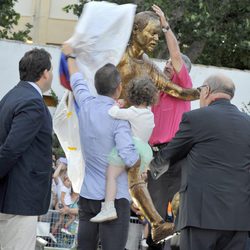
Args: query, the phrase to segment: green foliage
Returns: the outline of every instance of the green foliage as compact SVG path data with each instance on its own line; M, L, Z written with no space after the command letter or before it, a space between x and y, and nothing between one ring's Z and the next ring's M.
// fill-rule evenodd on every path
M55 101L56 105L57 105L59 101L58 98L58 97L53 89L51 87L50 92L50 93L52 97Z
M137 12L147 10L151 10L151 6L155 4L159 5L169 18L169 22L180 43L181 51L189 56L193 63L198 63L208 65L212 65L243 69L250 69L250 60L248 55L250 54L250 6L248 0L199 0L195 1L189 0L178 0L174 1L170 0L141 0L127 1L122 0L118 1L108 1L120 4L129 3L133 3L137 4ZM159 58L167 58L165 40L161 39L158 47L152 56ZM68 13L71 9L78 17L82 11L83 5L88 1L80 0L78 5L70 5L64 8Z
M248 104L242 103L243 106L242 111L247 114L250 115L250 101Z
M52 138L52 147L53 155L54 153L57 159L61 157L65 157L65 154L56 135L57 134L53 133Z
M0 2L0 38L2 38L14 40L27 41L25 40L30 39L29 34L32 27L32 25L28 23L25 25L25 29L20 31L16 32L13 31L15 25L17 25L20 18L20 14L16 12L15 13L14 6L16 1L17 3L17 0L3 0L1 1Z
M79 0L79 4L74 4L65 6L63 9L64 11L68 13L72 10L73 14L74 14L79 17L81 15L84 4L88 2L89 1L83 0Z

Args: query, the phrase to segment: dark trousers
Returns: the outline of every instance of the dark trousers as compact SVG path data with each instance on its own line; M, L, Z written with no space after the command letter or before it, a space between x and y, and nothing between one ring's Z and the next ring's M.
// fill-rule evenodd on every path
M168 171L161 176L156 180L152 178L150 172L148 175L148 189L155 207L159 214L165 219L167 218L167 212L168 202L172 200L174 196L178 191L180 187L181 179L181 169L183 165L183 161L179 161L169 167ZM165 144L156 145L156 147L160 150L165 147L166 147L168 143L163 143ZM154 155L155 156L156 156L158 152L153 151Z
M125 199L121 199L115 200L115 206L117 211L118 219L109 222L97 223L93 223L88 220L93 217L100 212L101 206L101 201L87 199L80 197L78 205L79 205L79 217L78 240L78 250L96 250L100 238L103 250L124 250L126 244L128 233L130 213L130 206L129 201Z
M192 227L188 227L181 230L180 239L180 249L183 250L246 250L248 233L247 231L231 231L215 230L203 229Z
M161 176L157 180L153 180L150 173L148 175L148 189L155 207L158 212L162 217L162 218L166 220L167 218L167 212L168 202L172 200L174 196L178 191L180 187L181 179L181 167L183 163L184 162L180 161L171 166L168 171ZM153 244L150 235L147 240L147 242L149 245L149 250L162 250L167 247L164 245L169 245L169 242L158 244Z

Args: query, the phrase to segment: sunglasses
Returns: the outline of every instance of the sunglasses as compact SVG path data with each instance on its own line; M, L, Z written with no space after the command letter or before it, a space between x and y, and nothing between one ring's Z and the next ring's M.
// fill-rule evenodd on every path
M210 88L209 87L208 85L203 85L197 88L197 89L200 93L202 89L202 88L206 87Z

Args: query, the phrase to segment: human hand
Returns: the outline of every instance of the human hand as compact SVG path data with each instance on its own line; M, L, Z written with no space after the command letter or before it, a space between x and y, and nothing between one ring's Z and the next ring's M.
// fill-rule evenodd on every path
M142 213L138 207L133 201L131 204L131 209L136 215L141 216L142 214Z
M67 170L67 166L63 163L61 162L59 162L57 168L61 170L59 171L62 171Z
M141 179L146 182L147 182L147 177L148 179L147 172L147 171L143 172L141 174Z
M163 158L159 152L158 152L154 159L151 161L149 165L150 173L153 179L156 180L169 169L170 161Z
M117 103L120 108L124 108L126 104L126 101L123 99L119 99L118 98Z
M154 4L152 7L152 8L155 12L160 18L161 25L162 27L166 27L169 26L167 19L164 14L160 7Z
M65 206L59 209L60 214L66 215L64 214L69 214L69 207Z
M74 54L72 53L74 52L73 49L69 43L65 43L62 45L62 49L61 49L63 54L66 55Z

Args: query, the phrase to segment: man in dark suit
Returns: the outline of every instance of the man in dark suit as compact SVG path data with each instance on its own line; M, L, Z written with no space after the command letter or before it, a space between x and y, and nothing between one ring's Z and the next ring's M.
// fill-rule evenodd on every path
M176 162L185 158L185 163L182 168L182 177L180 191L180 198L179 217L177 229L181 230L180 248L187 250L203 250L210 249L245 250L247 237L247 233L250 229L250 117L237 109L237 108L229 102L234 95L235 88L232 80L222 75L215 75L208 78L200 89L200 104L201 108L190 112L184 113L179 130L176 135L170 143L158 153L157 157L152 161L151 166L171 160L172 163Z
M50 113L43 100L42 93L50 89L53 78L51 60L50 54L43 49L35 49L26 52L19 63L20 83L6 94L0 102L0 249L17 249L34 250L36 235L37 216L46 213L49 206L51 191L52 161L52 123Z

